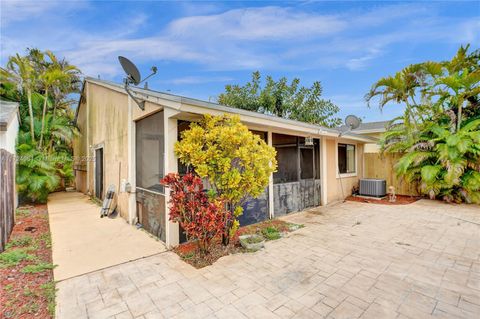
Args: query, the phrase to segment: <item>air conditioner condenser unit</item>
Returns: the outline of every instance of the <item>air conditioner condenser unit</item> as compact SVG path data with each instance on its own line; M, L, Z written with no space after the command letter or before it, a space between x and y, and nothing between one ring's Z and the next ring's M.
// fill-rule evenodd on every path
M360 179L360 181L359 194L365 196L382 197L386 196L386 180L382 179L372 179L369 178L365 179Z

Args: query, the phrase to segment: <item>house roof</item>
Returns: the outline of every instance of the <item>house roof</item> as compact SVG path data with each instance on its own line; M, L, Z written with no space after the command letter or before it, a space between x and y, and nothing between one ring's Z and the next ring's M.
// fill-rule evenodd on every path
M386 128L390 122L391 121L377 121L375 122L364 122L360 123L359 127L355 129L354 129L350 131L358 134L367 133L372 133L385 132ZM348 129L347 125L343 125L339 127L339 130L343 131L347 131Z
M6 131L9 125L16 116L18 116L19 108L19 103L17 102L13 102L0 99L0 131ZM19 117L16 118L19 119Z
M130 87L136 96L151 101L152 97L159 99L166 100L179 103L180 105L185 104L192 105L221 112L232 113L262 119L279 123L294 125L301 128L317 130L322 132L323 134L333 136L340 134L342 131L337 128L330 128L322 126L289 119L282 118L274 115L265 114L231 107L215 103L187 97L179 95L157 91L150 89L146 89L135 87ZM123 84L119 84L111 81L96 79L97 78L86 77L84 82L89 82L113 89L122 93L126 94ZM374 138L357 134L352 132L348 132L342 136L346 138L349 137L362 141L367 142L377 141ZM75 120L77 116L79 107L77 107Z

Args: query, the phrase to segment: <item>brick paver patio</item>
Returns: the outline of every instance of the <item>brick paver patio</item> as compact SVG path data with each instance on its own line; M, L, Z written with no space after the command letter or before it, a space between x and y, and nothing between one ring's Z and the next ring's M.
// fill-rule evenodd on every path
M407 206L387 206L349 202L325 209L317 209L288 216L291 221L303 223L306 227L291 234L286 238L267 243L266 249L252 254L240 254L222 258L212 266L197 270L183 262L171 251L59 282L57 317L64 318L337 318L480 318L480 206L453 205L423 200Z

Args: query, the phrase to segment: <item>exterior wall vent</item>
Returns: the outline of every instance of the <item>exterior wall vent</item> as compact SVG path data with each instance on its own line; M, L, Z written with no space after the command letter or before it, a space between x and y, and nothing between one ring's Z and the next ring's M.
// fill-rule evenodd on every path
M360 195L378 197L382 197L386 196L386 180L382 179L360 179L360 184L359 191Z

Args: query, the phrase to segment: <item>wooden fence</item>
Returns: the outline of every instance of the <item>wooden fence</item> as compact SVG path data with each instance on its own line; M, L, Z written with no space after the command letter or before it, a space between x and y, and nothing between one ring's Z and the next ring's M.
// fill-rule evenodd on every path
M389 186L394 186L397 194L407 195L411 195L415 196L419 195L416 184L409 183L397 176L394 169L394 165L401 156L390 154L382 156L380 153L364 153L364 174L365 178L378 178L385 179L387 183L387 192Z
M0 149L0 253L4 250L5 245L13 228L14 223L15 205L15 156L3 149Z

